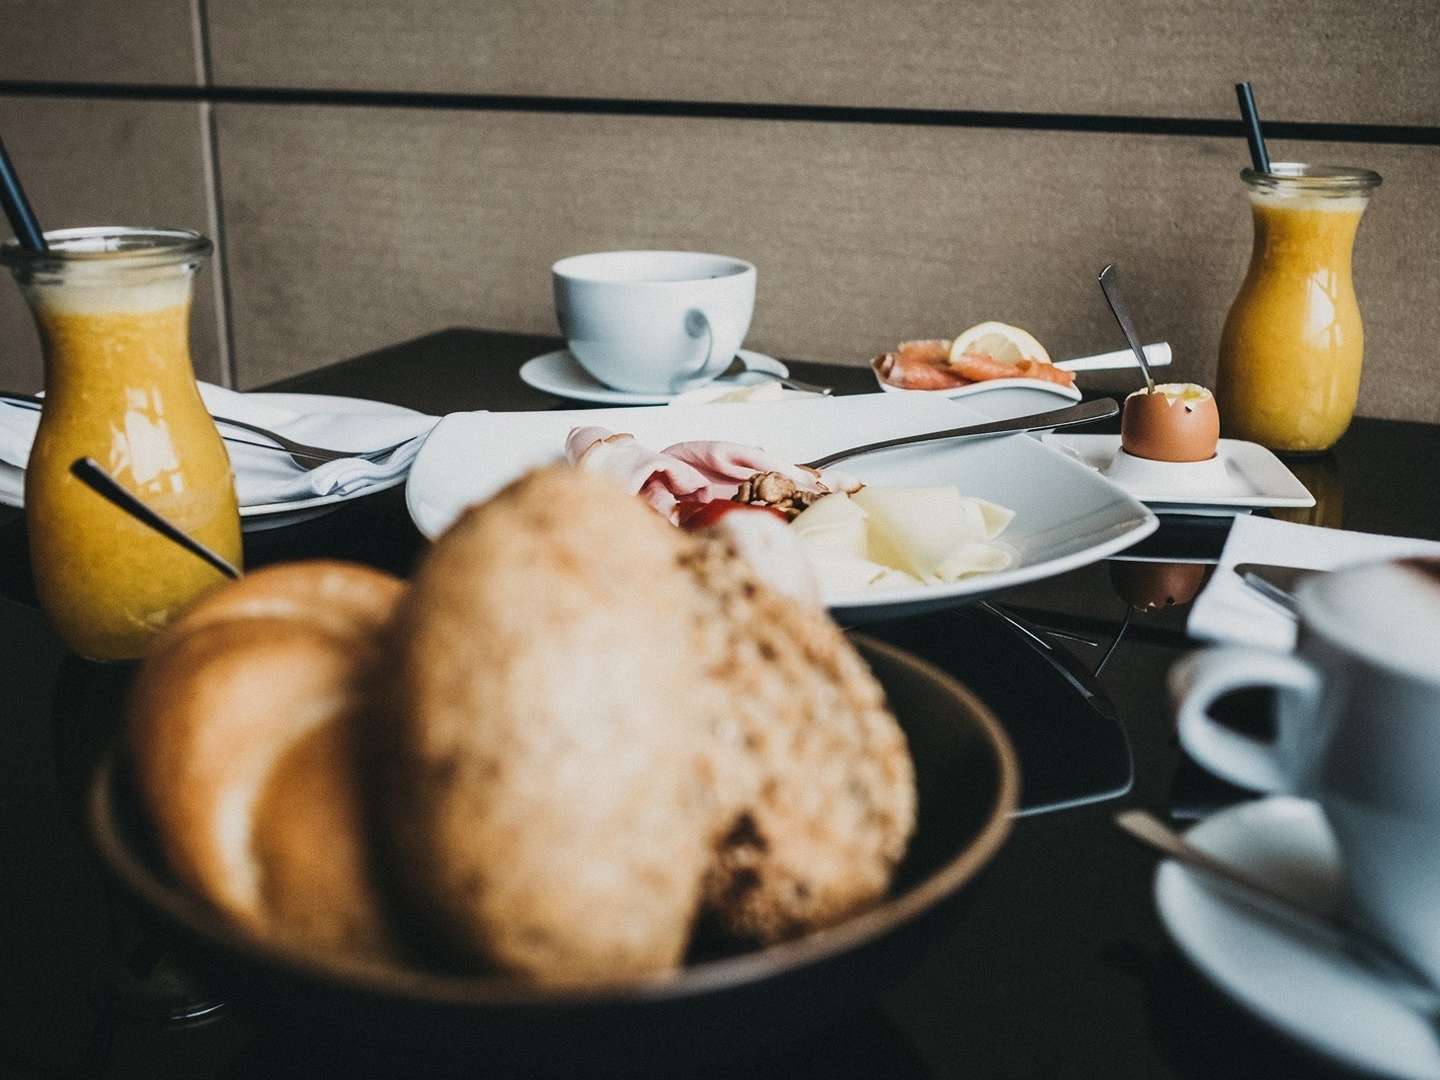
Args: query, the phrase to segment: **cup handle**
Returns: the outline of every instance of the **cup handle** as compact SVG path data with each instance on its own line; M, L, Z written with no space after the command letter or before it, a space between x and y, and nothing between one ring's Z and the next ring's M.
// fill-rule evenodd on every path
M706 337L705 357L695 369L680 376L673 383L674 388L679 390L698 382L707 381L717 376L730 359L726 357L717 363L714 355L714 334L710 321L702 310L695 308L686 313L684 324L685 332L692 338ZM712 366L719 370L711 371Z
M1209 714L1210 705L1225 693L1245 687L1269 686L1317 701L1321 688L1319 675L1309 664L1289 654L1232 646L1207 649L1190 655L1172 669L1168 683L1176 706L1180 741L1185 750L1205 767L1232 782L1251 789L1269 792L1293 791L1294 782L1279 754L1278 741L1266 743L1219 724Z

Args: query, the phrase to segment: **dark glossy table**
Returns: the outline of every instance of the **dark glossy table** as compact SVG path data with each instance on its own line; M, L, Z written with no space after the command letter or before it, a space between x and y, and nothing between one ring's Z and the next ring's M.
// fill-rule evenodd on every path
M1186 648L1183 607L1135 614L1121 636L1128 605L1112 586L1112 567L1099 564L1000 596L998 613L978 608L866 629L919 650L973 684L1004 722L1021 751L1027 813L966 907L928 956L859 1017L838 1017L826 1030L798 1035L761 1071L786 1077L1333 1076L1331 1068L1235 1008L1199 977L1168 943L1151 903L1152 858L1115 832L1110 819L1121 806L1137 805L1183 820L1244 795L1205 777L1178 750L1164 689L1166 667ZM189 1025L159 1022L116 963L143 970L156 959L107 899L103 876L86 848L81 806L90 765L113 733L125 669L90 665L66 655L32 605L22 517L0 509L0 958L0 1077L268 1077L289 1071L275 1041L226 1011ZM452 329L290 380L275 389L365 396L433 411L574 407L522 385L515 374L522 361L554 346L550 339ZM1310 518L1334 526L1440 539L1440 427L1360 419L1330 456L1295 466L1322 501ZM324 554L407 572L423 548L397 488L295 527L247 535L248 564ZM1143 547L1157 556L1215 558L1225 537L1225 521L1170 521ZM852 393L874 389L866 371L796 363L796 376Z

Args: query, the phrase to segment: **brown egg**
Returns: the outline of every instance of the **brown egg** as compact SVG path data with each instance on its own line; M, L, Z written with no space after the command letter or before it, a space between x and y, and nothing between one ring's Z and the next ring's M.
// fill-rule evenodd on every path
M1151 611L1187 604L1195 597L1208 579L1213 567L1207 564L1113 560L1109 563L1111 584L1119 595L1138 610Z
M1123 405L1121 447L1132 455L1153 460L1173 462L1190 462L1207 460L1215 455L1219 433L1219 417L1214 397L1209 390L1194 384L1158 384L1152 392L1143 389L1131 394Z

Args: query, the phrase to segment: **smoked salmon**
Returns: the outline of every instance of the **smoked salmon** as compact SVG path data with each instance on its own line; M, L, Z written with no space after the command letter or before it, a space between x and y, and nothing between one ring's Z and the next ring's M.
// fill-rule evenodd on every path
M1045 381L1068 387L1074 385L1075 380L1072 372L1058 368L1054 364L1026 358L1014 363L1004 363L984 355L966 353L961 355L957 361L948 365L948 369L972 381L982 381L1007 378L1027 378Z
M1025 358L1015 362L1004 362L987 355L964 353L954 363L949 358L950 342L938 339L903 342L895 351L883 354L872 361L872 367L883 381L889 385L908 390L947 390L977 382L1001 379L1027 378L1040 380L1067 387L1074 386L1074 374L1042 360Z
M871 362L880 378L890 385L913 390L944 390L966 385L972 380L950 369L948 365L950 341L937 339L902 342L895 351L886 353Z

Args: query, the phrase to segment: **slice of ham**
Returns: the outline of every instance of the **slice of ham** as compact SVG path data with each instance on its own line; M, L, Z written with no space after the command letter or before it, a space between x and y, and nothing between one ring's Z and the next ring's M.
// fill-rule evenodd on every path
M618 434L599 427L573 428L566 440L566 459L578 467L610 477L619 487L646 500L656 510L674 522L679 501L707 502L734 497L741 482L761 472L778 472L809 492L852 491L861 485L842 473L821 472L797 466L755 447L717 440L700 440L677 443L657 453L643 446L631 434Z
M710 485L710 479L684 461L658 453L642 445L630 434L612 432L602 427L589 426L574 428L566 439L566 460L579 468L605 476L630 494L640 495L654 508L668 518L672 518L678 500L696 498Z
M662 455L680 460L702 472L710 479L714 493L711 498L732 498L741 482L761 472L774 472L783 475L803 490L814 492L834 490L827 485L819 472L795 465L755 447L719 440L679 442L662 450Z

